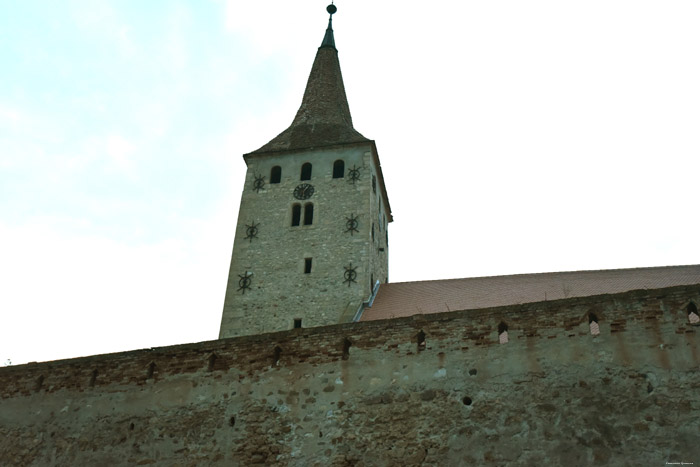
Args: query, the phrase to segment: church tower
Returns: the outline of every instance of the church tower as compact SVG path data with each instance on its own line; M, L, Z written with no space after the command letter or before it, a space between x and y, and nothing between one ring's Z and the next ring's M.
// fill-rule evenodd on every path
M247 170L236 230L219 338L350 322L373 297L380 283L388 281L388 225L392 218L375 142L366 138L354 129L344 88L332 26L332 16L337 10L332 4L327 9L331 16L321 45L317 51L299 110L288 128L258 150L244 155Z

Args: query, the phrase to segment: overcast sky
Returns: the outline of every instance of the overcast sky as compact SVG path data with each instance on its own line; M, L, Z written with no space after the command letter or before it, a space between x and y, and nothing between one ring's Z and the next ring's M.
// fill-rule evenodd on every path
M241 155L259 148L287 127L293 119L327 21L324 1L25 1L3 2L0 32L0 364L47 360L213 339L217 337L245 166ZM333 24L355 129L377 142L395 222L390 225L390 282L551 271L619 268L700 263L700 132L700 2L693 1L475 1L405 2L339 0Z

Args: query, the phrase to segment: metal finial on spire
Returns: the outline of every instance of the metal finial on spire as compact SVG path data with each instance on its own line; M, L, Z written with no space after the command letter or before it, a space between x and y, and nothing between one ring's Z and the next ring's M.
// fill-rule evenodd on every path
M337 7L332 3L326 7L326 11L330 14L328 26L322 43L320 48L330 47L335 49L335 45L332 26L332 15L337 12Z

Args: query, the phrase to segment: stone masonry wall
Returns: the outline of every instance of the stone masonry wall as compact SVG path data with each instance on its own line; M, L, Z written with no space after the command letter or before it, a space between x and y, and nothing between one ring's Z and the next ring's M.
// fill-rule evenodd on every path
M463 311L383 321L352 323L60 361L0 368L0 450L3 465L288 465L311 466L608 465L664 465L668 462L700 462L700 348L698 328L689 324L686 309L690 301L700 304L700 287L694 286L547 302L483 310ZM508 325L509 343L499 344L497 328L501 322ZM601 335L592 336L589 330L589 313L597 316Z
M370 276L380 278L371 271L374 266L386 276L386 254L380 268L377 261L371 262L377 251L371 240L372 208L371 175L374 171L370 143L291 153L270 154L252 157L247 160L248 167L236 232L222 320L220 338L292 329L295 319L301 319L303 327L329 325L352 319L360 304L370 296ZM313 224L291 227L292 205L314 203ZM300 201L293 197L294 188L302 183L310 183L314 188L314 194L307 200ZM345 177L332 179L333 164L338 158L345 161ZM282 167L282 178L280 184L270 184L270 172L273 166ZM309 181L300 181L301 166L306 162L312 163L312 175ZM345 267L355 267L355 282L344 282ZM246 273L250 274L250 289L242 290L238 280ZM346 224L351 215L357 216L358 225L356 231L348 231ZM257 175L265 178L264 188L256 191L253 184ZM353 168L359 169L360 179L353 184L348 172ZM247 226L258 225L256 238L247 238ZM304 274L304 258L312 259L311 273Z
M370 177L370 181L372 188L369 206L370 252L370 277L367 279L373 288L376 281L383 283L388 282L388 257L389 253L388 242L388 222L387 207L383 199L381 185L382 184L380 171L375 162L379 160L378 156L372 158L370 165L371 169ZM372 226L374 226L374 235L371 234Z

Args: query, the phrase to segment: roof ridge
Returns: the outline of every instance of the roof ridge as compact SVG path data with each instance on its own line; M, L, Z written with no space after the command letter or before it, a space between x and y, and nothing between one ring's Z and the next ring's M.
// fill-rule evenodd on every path
M440 279L433 279L413 281L391 282L381 285L390 285L409 284L433 282L438 282L461 281L473 279L485 279L494 278L534 276L539 276L561 274L599 273L602 272L616 272L642 270L663 269L681 268L696 267L700 267L700 264L689 264L685 265L648 266L642 267L624 268L608 269L586 270L560 271L554 271L530 273L521 273L498 275L477 276L460 278Z

